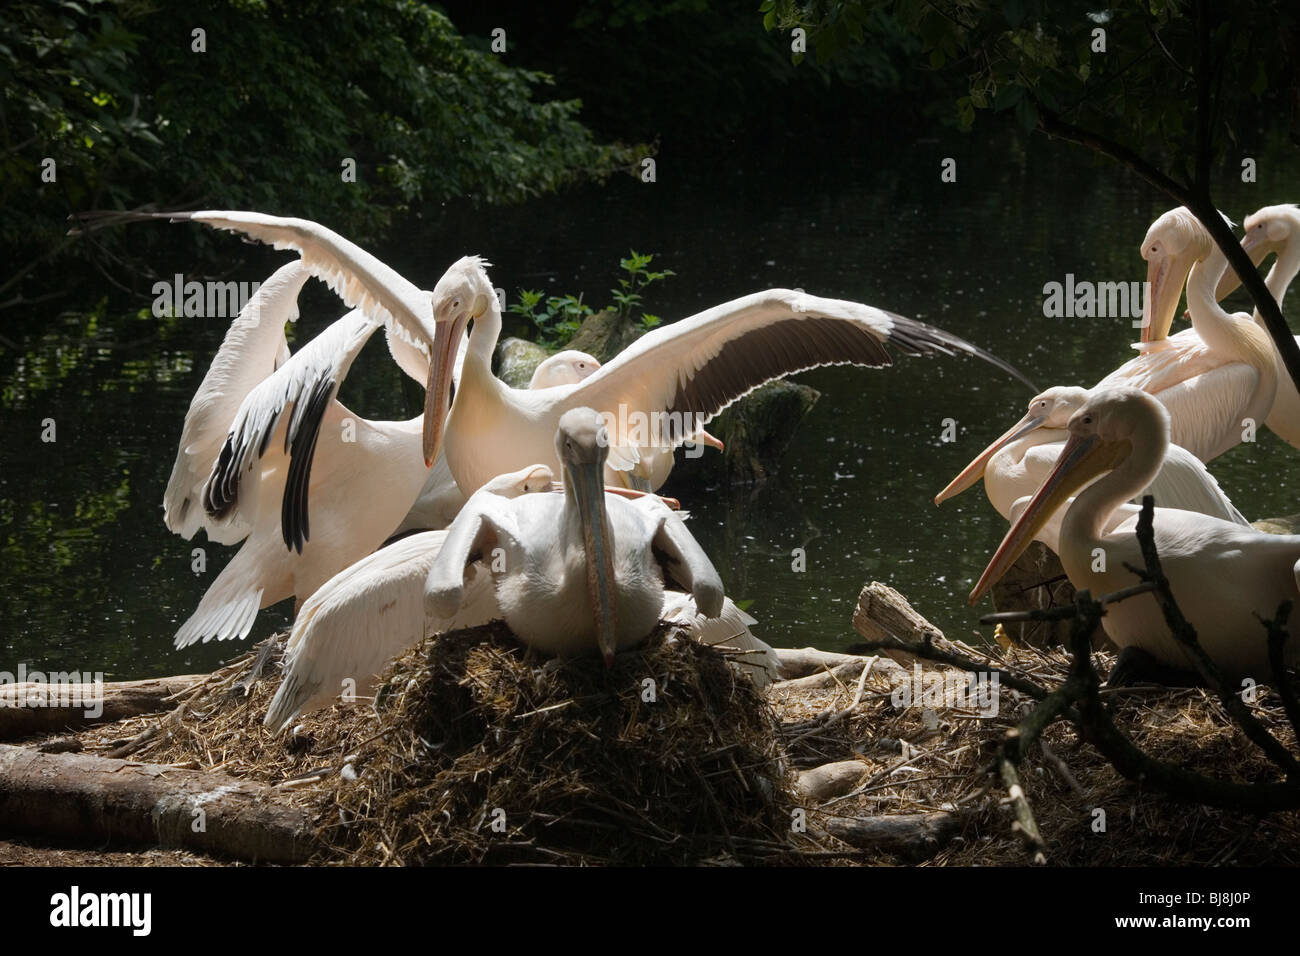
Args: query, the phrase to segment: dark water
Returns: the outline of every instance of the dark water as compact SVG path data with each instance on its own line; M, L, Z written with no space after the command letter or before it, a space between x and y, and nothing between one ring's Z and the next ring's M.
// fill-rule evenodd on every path
M950 136L941 141L775 141L767 151L659 156L656 183L622 180L507 209L449 208L438 223L410 223L378 253L426 289L461 254L490 257L496 285L584 293L589 304L605 305L620 256L635 247L678 275L652 290L648 308L669 320L763 287L784 286L869 302L959 333L1014 363L1039 384L1091 384L1130 355L1133 333L1127 318L1044 319L1042 285L1074 275L1094 281L1141 280L1145 272L1136 250L1148 224L1167 204L1127 174L1054 144ZM4 415L0 422L0 668L98 669L117 679L208 669L244 648L216 644L177 653L169 640L233 550L211 545L206 574L191 572L192 547L163 528L161 502L186 407L224 333L225 320L153 319L146 296L122 305L106 286L45 314L3 315L8 343L0 354ZM964 598L1006 528L978 488L936 510L930 499L985 443L1020 415L1031 392L999 371L970 359L902 360L887 370L829 369L799 377L821 391L821 400L791 445L780 474L762 487L686 497L694 530L717 564L733 598L750 601L761 635L775 644L836 647L853 639L849 619L860 585L875 578L896 586L948 633L967 637L980 629ZM1267 433L1214 462L1213 473L1249 517L1297 512L1292 449ZM407 417L418 397L401 382L377 337L342 389L344 402L370 418ZM1260 163L1260 183L1225 187L1218 200L1236 220L1260 205L1297 199L1292 162ZM318 284L305 299L297 344L343 312ZM256 260L234 278L263 279L286 255L254 253ZM284 607L264 611L253 640L286 622ZM957 159L958 182L940 182L940 161ZM956 443L939 441L945 417L959 424ZM251 254L235 238L221 239L233 258ZM57 442L40 441L45 419L55 419ZM806 549L806 572L792 571L794 548Z

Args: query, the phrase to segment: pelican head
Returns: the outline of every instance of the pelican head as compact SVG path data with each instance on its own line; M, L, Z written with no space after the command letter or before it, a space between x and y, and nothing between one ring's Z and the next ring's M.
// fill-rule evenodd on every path
M572 385L584 380L600 368L600 362L587 353L576 350L564 350L549 357L538 365L529 383L529 389L533 390L563 385Z
M1154 221L1144 238L1140 251L1142 257L1148 264L1148 293L1144 308L1141 341L1145 343L1165 339L1168 335L1187 276L1195 263L1206 258L1214 248L1214 242L1202 223L1185 207L1179 207L1163 214ZM1231 227L1232 221L1223 215L1224 221Z
M428 376L423 437L423 450L426 466L431 466L440 448L450 407L450 392L457 351L469 322L483 315L496 304L496 297L486 272L487 262L479 257L469 256L462 258L452 265L434 287L432 297L435 332Z
M602 416L593 409L582 407L569 410L560 418L555 439L557 455L563 466L565 494L570 509L575 510L581 528L589 593L596 618L595 622L598 645L607 667L612 665L616 647L616 584L613 553L614 542L606 513L604 490L604 466L608 455L609 437Z
M1156 464L1164 457L1169 435L1169 416L1163 405L1143 391L1129 386L1099 391L1092 395L1071 416L1067 426L1069 437L1053 469L1008 532L970 595L970 603L975 604L1018 558L1047 522L1078 490L1101 474L1119 467L1133 454L1136 434L1154 427L1156 435L1163 435L1163 444L1157 440L1156 447L1145 449ZM1144 434L1142 443L1151 444L1151 434ZM1142 485L1148 483L1153 473L1142 476Z
M1060 428L1065 426L1073 412L1083 405L1089 394L1085 388L1070 386L1055 386L1030 399L1027 412L1020 420L982 452L945 488L933 499L936 505L963 492L982 477L989 462L1003 448L1039 428Z
M551 468L543 464L536 464L517 471L501 475L485 483L482 489L507 498L516 498L525 494L554 491L554 477Z
M1300 234L1300 209L1289 203L1263 207L1246 218L1243 224L1245 234L1241 242L1242 247L1249 255L1254 265L1259 266L1268 255L1275 253L1280 255L1294 235ZM1236 289L1241 282L1234 269L1228 268L1224 273L1215 292L1216 298L1222 299Z

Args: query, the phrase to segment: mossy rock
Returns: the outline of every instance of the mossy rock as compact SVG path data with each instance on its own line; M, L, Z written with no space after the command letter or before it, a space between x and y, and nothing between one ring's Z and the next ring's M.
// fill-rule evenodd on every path
M780 461L800 425L820 398L820 393L809 386L785 380L768 383L732 405L708 425L708 430L723 442L726 451L720 454L706 447L698 457L688 457L689 451L679 451L671 480L674 487L696 484L709 486L720 485L749 484L762 481L777 470Z
M522 339L512 337L504 339L497 346L497 376L514 388L527 388L538 365L550 355L546 348L538 344Z
M603 311L592 315L585 319L577 332L565 348L586 352L602 363L607 362L633 342L642 334L642 330L632 322L611 311Z

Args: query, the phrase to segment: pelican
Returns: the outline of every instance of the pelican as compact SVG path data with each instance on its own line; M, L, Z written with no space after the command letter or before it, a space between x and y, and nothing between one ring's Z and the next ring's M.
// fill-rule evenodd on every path
M1241 243L1257 267L1270 253L1276 253L1277 257L1264 282L1280 308L1290 284L1300 270L1300 242L1295 240L1300 233L1300 209L1293 205L1285 204L1263 207L1245 219L1243 226L1245 233ZM1300 393L1275 351L1278 379L1277 390L1266 423L1271 430L1294 447L1300 448ZM1241 281L1234 270L1228 269L1220 281L1215 294L1219 300L1234 291ZM1252 316L1263 329L1262 318L1256 308Z
M1272 405L1278 379L1271 340L1245 313L1230 315L1219 307L1213 292L1228 263L1200 222L1184 206L1159 216L1146 235L1141 252L1148 265L1149 294L1145 305L1139 355L1105 377L1094 389L1099 391L1118 386L1135 386L1155 396L1171 412L1172 441L1207 462L1240 442L1248 421L1263 423ZM1193 328L1168 337L1184 277Z
M283 680L271 703L263 724L281 731L302 713L328 705L340 692L346 679L354 680L357 695L367 696L373 688L373 679L389 661L428 635L483 624L500 617L490 574L482 564L472 564L467 571L460 603L450 618L427 615L425 604L425 581L448 533L444 530L415 534L388 545L334 576L303 605L286 646ZM775 652L747 629L756 621L726 598L719 617L711 619L698 613L691 595L665 590L660 618L687 630L692 639L735 651L731 659L763 689L775 677L777 664ZM492 480L478 492L508 499L554 490L551 469L539 464Z
M859 303L815 297L798 291L772 290L749 295L647 333L587 379L577 384L534 391L511 389L491 374L491 358L501 327L501 310L481 259L469 256L452 265L433 292L448 292L447 304L429 309L428 295L350 242L316 223L243 212L202 212L183 216L299 252L309 270L322 275L349 306L381 310L377 316L403 329L427 327L429 318L436 320L437 337L431 354L423 449L427 465L432 463L445 438L448 465L463 493L470 494L494 476L540 461L559 467L551 441L561 417L572 408L593 406L615 425L616 445L610 449L609 464L616 471L630 471L640 462L639 448L670 448L687 439L726 406L769 380L824 364L851 364L876 367L892 364L886 342L911 355L968 353L979 357L1018 377L1019 373L994 356L944 331ZM461 385L449 399L453 344L472 320L473 324Z
M969 488L982 477L989 501L1004 518L1012 519L1015 503L1036 490L1054 466L1068 436L1066 426L1074 412L1085 404L1091 392L1080 387L1056 386L1031 399L1026 415L976 457L934 500L937 505ZM1198 512L1242 525L1248 524L1198 458L1179 446L1171 443L1152 482L1140 494L1152 494L1163 506ZM1044 540L1051 547L1055 550L1054 540Z
M440 452L416 500L393 534L400 535L413 530L439 530L449 525L466 501L450 472L444 455ZM587 353L576 350L564 350L548 357L538 364L530 380L529 389L539 389L571 384L581 381L601 367L599 361ZM458 388L464 353L463 347L457 363L453 380ZM462 346L467 346L469 336L462 336Z
M548 357L538 364L529 382L528 389L536 389L575 384L583 380L600 368L600 363L593 355L577 350L564 350Z
M247 394L289 359L290 353L284 333L284 323L298 319L297 296L310 274L299 260L281 267L261 285L230 326L217 353L189 405L173 469L163 498L164 520L168 528L188 540L202 527L210 540L233 545L248 535L253 508L245 518L233 512L223 521L213 520L200 505L202 490L228 434L230 426Z
M182 625L173 640L179 649L199 641L241 639L250 631L258 610L293 596L298 606L330 577L380 545L406 514L427 477L420 456L423 416L400 422L366 420L350 411L335 397L354 360L379 325L355 309L320 333L244 396L199 495L210 520L219 523L234 518L248 529L243 545L206 591L194 613ZM427 361L419 350L390 335L389 346L400 367L418 381L425 381ZM278 286L278 308L298 290L291 283Z
M1053 470L1007 534L969 597L974 605L1019 556L1045 522L1077 491L1060 525L1060 558L1071 583L1098 596L1136 583L1124 563L1142 567L1134 514L1107 530L1109 516L1152 482L1169 445L1170 415L1150 394L1127 386L1094 393L1068 420L1069 439ZM1157 506L1153 524L1155 543L1175 599L1196 631L1201 645L1232 684L1249 677L1259 682L1272 682L1265 632L1256 615L1273 618L1281 602L1300 600L1300 536L1272 535L1196 513ZM1108 606L1101 625L1120 648L1139 647L1163 664L1184 670L1195 669L1183 647L1175 641L1152 594L1144 594ZM1290 662L1300 661L1300 646L1288 645Z
M444 529L414 534L386 546L338 572L305 602L296 618L284 653L284 678L269 707L264 725L280 730L302 712L324 706L340 693L344 679L355 680L358 694L364 694L386 663L430 634L485 623L498 616L490 578L480 567L467 574L462 602L449 617L426 617L424 595L426 577L448 534ZM507 499L551 490L553 477L549 468L539 465L494 478L482 491Z
M603 474L610 438L601 416L590 408L575 408L562 414L554 438L554 455L563 462L564 495L533 495L510 500L477 492L453 522L426 579L426 605L435 617L448 618L463 604L465 571L481 560L489 567L500 615L519 640L547 654L566 657L598 649L610 666L615 654L646 639L660 619L664 604L665 577L673 578L688 590L700 615L715 619L722 613L724 596L718 573L681 520L653 495L632 501L603 492Z

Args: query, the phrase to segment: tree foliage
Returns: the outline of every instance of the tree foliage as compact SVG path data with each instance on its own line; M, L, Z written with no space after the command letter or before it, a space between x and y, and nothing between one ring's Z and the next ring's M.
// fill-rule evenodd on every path
M963 127L971 128L979 111L1011 111L1023 129L1052 131L1063 124L1116 141L1164 166L1167 172L1192 178L1196 154L1198 38L1193 6L1183 0L1148 0L1142 3L1104 4L1075 0L763 0L764 21L770 30L805 28L815 57L832 58L855 46L877 42L871 26L885 16L919 39L928 65L949 78L954 93L953 108ZM1276 0L1209 5L1211 60L1208 143L1213 158L1245 140L1255 140L1253 123L1265 115L1274 129L1289 127L1293 104L1282 94L1296 85L1292 57L1300 37L1300 8Z
M250 208L316 218L362 241L372 239L401 211L462 196L489 203L521 201L583 177L601 177L632 162L639 150L598 143L578 119L580 101L544 99L550 77L519 67L459 34L445 14L414 0L380 0L363 4L302 0L166 0L16 0L0 20L0 194L6 210L0 240L7 249L47 250L61 240L66 214L91 208L133 208L142 204ZM343 181L343 161L356 160L356 183ZM56 163L55 182L41 180L46 157Z

